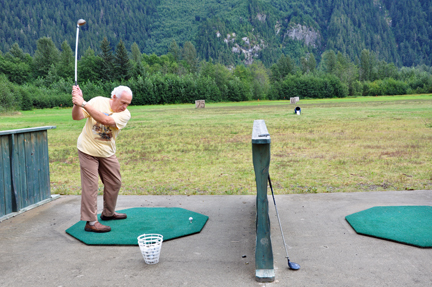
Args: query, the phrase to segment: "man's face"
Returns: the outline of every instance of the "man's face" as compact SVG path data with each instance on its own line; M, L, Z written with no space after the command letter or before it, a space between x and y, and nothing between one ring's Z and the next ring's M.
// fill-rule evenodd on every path
M113 96L113 100L111 108L112 108L113 112L121 112L125 110L130 104L132 100L132 96L130 95L125 91L124 91L121 96L122 97L118 97L115 95Z

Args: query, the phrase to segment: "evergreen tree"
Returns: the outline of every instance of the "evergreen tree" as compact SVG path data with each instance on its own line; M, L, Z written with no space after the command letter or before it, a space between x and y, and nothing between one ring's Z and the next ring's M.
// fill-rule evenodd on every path
M341 52L338 52L337 56L336 57L337 60L336 69L334 73L340 80L341 82L345 84L348 88L349 95L354 95L355 91L354 90L354 83L358 78L358 70L356 66L352 63L347 55L344 56Z
M132 69L131 71L132 66L130 62L126 48L122 40L121 39L116 48L116 53L114 59L115 72L115 76L117 79L124 80L128 80L132 71Z
M286 55L287 56L282 55L278 61L277 64L279 68L279 72L281 76L282 80L286 75L290 74L294 74L295 72L296 66L294 62L291 58L290 56Z
M95 55L95 52L89 47L85 52L83 56L78 63L78 67L79 75L81 82L85 82L90 81L95 82L99 80L104 78L103 69L103 61L101 57Z
M144 66L142 62L142 55L137 43L133 43L131 47L132 55L130 76L134 78L136 78L145 74L145 70Z
M313 54L311 53L309 56L307 66L308 64L308 69L310 72L314 72L314 71L316 67L316 60Z
M294 62L289 55L282 55L279 59L276 64L272 65L270 69L272 74L271 77L271 81L274 82L281 80L282 80L289 74L294 74L295 72L296 67Z
M44 77L48 75L48 71L57 65L60 59L60 51L56 48L54 43L51 38L47 37L42 37L37 42L37 49L34 56L34 67L35 75L38 76Z
M271 74L270 79L272 83L272 84L276 83L276 82L281 80L281 77L279 71L278 66L275 62L270 68Z
M62 43L61 48L62 50L60 55L60 59L58 67L58 73L60 77L67 78L73 78L74 74L74 55L71 49L66 40Z
M252 81L252 85L253 99L266 99L269 91L270 89L270 82L267 70L264 65L261 61L255 61L249 68L251 72L253 78Z
M322 56L322 67L323 71L327 73L334 74L336 70L336 63L337 65L336 55L334 51L332 50L327 50L329 51L325 51Z
M314 56L312 55L314 54L310 54L306 57L301 57L300 61L302 73L304 74L309 73L314 71L316 67L316 61Z
M168 52L170 52L173 56L175 61L179 61L180 59L180 49L178 45L175 40L176 39L173 39L169 47Z
M360 63L359 80L362 81L366 81L370 80L371 76L372 69L371 60L371 56L369 50L363 49L365 50L362 50L360 58Z
M10 49L9 51L4 57L0 56L0 73L4 73L8 77L9 81L19 84L23 84L29 80L31 75L32 69L31 70L32 59L29 54L24 54L16 42Z
M142 62L143 61L138 61L137 63L133 63L133 64L132 70L131 77L137 78L139 76L144 76L146 74L146 70Z
M131 52L132 60L136 63L141 62L141 53L138 44L135 42L134 42L131 47Z
M114 58L110 44L106 36L103 40L101 43L101 50L102 68L101 70L102 74L102 79L108 81L109 81L113 80L114 70Z
M300 65L302 73L305 74L309 72L308 61L306 57L301 57L300 61Z
M198 62L197 53L195 48L193 44L189 41L186 41L184 45L182 52L182 59L185 61L188 66L191 73L196 73L198 70Z
M25 61L25 55L22 49L20 48L18 43L14 43L10 49L9 52L12 56L21 60Z

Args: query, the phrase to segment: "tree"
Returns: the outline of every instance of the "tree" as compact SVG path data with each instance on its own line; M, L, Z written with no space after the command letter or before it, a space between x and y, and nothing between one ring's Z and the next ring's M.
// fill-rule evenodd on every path
M307 66L308 64L308 69L310 72L314 72L314 71L316 67L316 60L313 54L311 53L309 56Z
M329 51L325 51L322 56L322 70L327 73L334 74L336 70L336 63L337 65L336 55L334 51L332 50L327 50Z
M270 82L268 74L266 69L264 65L261 61L254 61L254 62L249 68L251 72L253 78L252 81L252 85L253 99L263 99L267 98L267 95L270 89Z
M309 72L308 66L308 62L306 57L301 57L300 60L300 65L302 73L305 74Z
M16 109L16 108L19 104L18 99L11 90L11 86L5 75L0 75L0 112L2 112Z
M54 43L51 38L47 37L42 37L37 42L37 49L34 55L34 67L35 75L38 76L44 77L48 75L48 71L54 66L54 67L59 63L60 57L60 51L56 48Z
M132 59L135 63L137 63L141 61L141 53L138 44L135 42L134 42L131 47L131 51Z
M294 62L289 55L282 55L277 62L277 63L272 65L270 69L272 73L271 77L271 81L273 82L283 80L286 76L290 74L294 74L295 72L296 67Z
M358 70L357 66L352 63L346 54L345 56L340 52L337 53L336 60L337 58L336 68L335 72L333 74L337 76L343 84L345 84L348 88L349 95L353 95L356 93L355 82L358 78Z
M8 77L9 81L19 84L23 84L29 80L31 73L31 69L32 59L29 54L24 54L16 42L4 57L0 56L0 73L4 73Z
M370 51L365 49L361 51L360 62L359 81L366 81L370 80L372 70L371 57Z
M377 79L394 78L395 80L398 76L398 70L396 66L392 63L387 64L384 60L377 62Z
M138 61L137 63L133 63L132 72L131 77L138 78L138 76L142 76L146 74L146 70L142 62L143 61Z
M21 60L23 61L27 60L24 58L26 58L24 53L22 49L19 47L18 43L14 43L10 49L9 52L12 56Z
M181 52L179 47L175 40L173 39L170 45L168 50L173 56L175 61L179 61L180 59L180 52Z
M196 73L198 70L198 62L197 53L195 48L193 44L189 41L186 41L184 45L182 52L182 58L186 63L189 67L189 71L192 73Z
M83 56L78 63L79 71L79 75L82 82L90 81L94 82L100 80L104 76L102 71L103 67L103 61L101 57L95 55L95 52L89 47L85 52Z
M132 71L131 70L132 66L130 62L126 48L122 40L121 39L116 48L116 53L114 59L115 72L115 76L117 79L124 80L128 80Z
M295 72L296 67L294 62L291 58L290 56L286 55L287 56L282 55L278 61L277 63L279 68L279 72L282 79L287 75L290 74L294 74Z
M114 79L112 79L114 72L114 58L110 44L110 43L105 36L101 43L101 48L102 68L102 76L103 80L110 81Z
M241 80L245 82L252 82L252 75L250 70L248 69L243 65L237 65L233 72L233 75L237 77Z
M74 56L72 50L68 44L66 40L62 43L61 47L62 51L60 55L60 59L58 67L58 74L60 77L67 78L72 78L74 74Z

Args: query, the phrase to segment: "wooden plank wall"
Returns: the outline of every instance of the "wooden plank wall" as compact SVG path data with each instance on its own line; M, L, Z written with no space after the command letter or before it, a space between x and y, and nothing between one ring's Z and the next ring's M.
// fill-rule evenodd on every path
M0 165L1 169L0 176L0 217L9 213L18 211L23 208L51 197L50 186L47 130L38 131L0 135Z
M1 168L2 170L0 180L0 187L3 191L0 197L0 216L13 212L12 205L12 197L11 199L12 191L11 176L10 146L9 137L0 137L0 154Z

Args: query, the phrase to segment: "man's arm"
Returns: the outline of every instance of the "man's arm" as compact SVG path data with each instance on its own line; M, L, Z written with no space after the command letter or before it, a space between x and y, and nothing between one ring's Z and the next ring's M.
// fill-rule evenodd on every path
M72 112L72 116L74 120L80 120L84 118L85 118L84 114L81 109L82 103L83 105L84 100L82 96L82 92L79 86L74 86L72 96L73 94L72 100L74 104L74 106ZM84 109L89 113L92 118L106 126L116 127L116 123L112 117L108 116L97 110L89 104L85 104Z
M72 116L73 120L81 120L85 118L85 117L80 106L74 105L72 111Z
M104 114L101 112L97 110L89 104L86 104L84 108L90 115L91 117L102 124L106 126L116 127L116 124L113 118Z
M81 120L85 118L84 113L83 113L80 105L75 104L75 98L77 97L81 97L82 99L82 93L78 86L73 86L72 93L72 102L74 103L72 111L72 116L73 120Z

